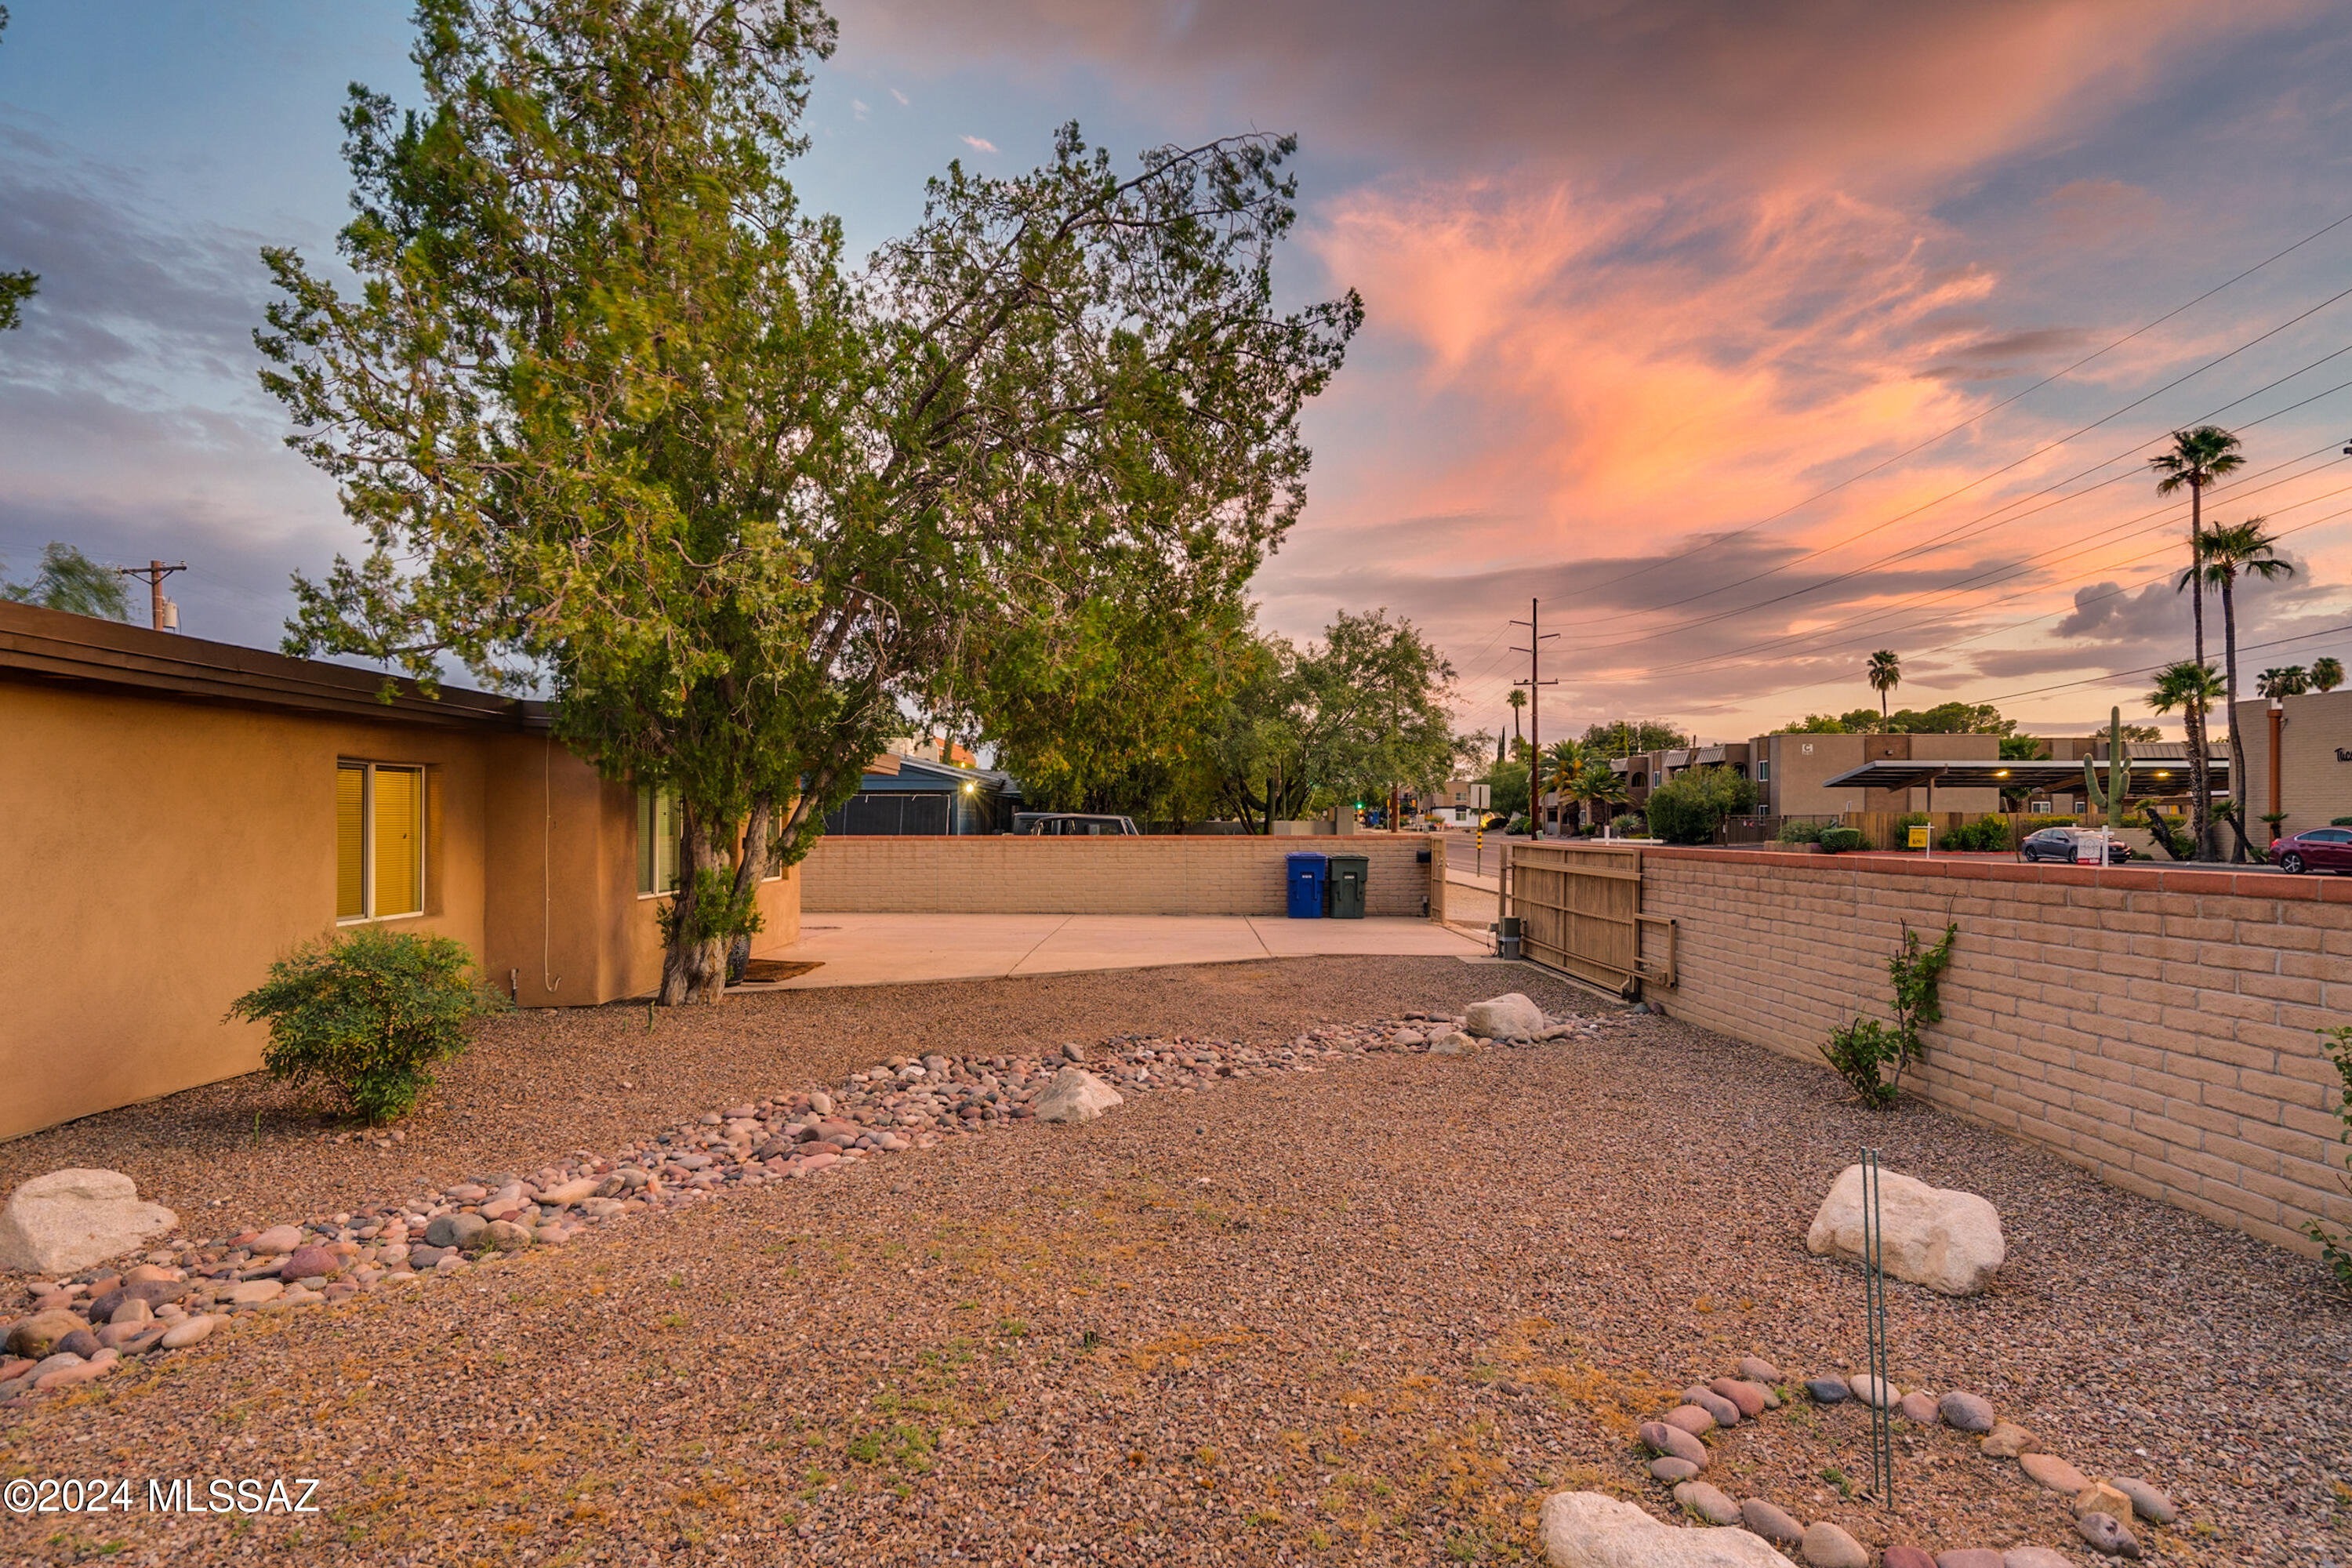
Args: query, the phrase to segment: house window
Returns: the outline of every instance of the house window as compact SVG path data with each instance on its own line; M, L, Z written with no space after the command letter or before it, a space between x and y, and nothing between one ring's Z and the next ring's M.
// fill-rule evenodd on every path
M1769 778L1769 763L1768 759L1759 759L1756 764L1756 778L1759 783L1767 782Z
M638 863L637 890L640 896L656 896L675 892L678 884L682 814L677 795L671 791L645 784L638 789L637 830Z
M425 769L415 765L339 762L336 777L337 876L336 916L341 921L391 919L424 912Z

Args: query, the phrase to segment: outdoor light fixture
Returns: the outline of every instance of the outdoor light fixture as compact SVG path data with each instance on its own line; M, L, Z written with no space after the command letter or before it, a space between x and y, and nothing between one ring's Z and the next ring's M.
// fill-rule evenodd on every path
M2168 778L2169 774L2168 771L2158 770L2154 776L2160 779Z
M1994 776L1999 777L2005 777L2009 776L2009 770L1997 770Z
M962 787L963 793L971 794L975 792L975 784L971 782L967 782Z

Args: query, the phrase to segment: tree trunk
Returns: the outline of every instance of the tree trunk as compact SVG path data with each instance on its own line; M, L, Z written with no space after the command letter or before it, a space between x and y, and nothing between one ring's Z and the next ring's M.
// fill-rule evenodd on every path
M2191 833L2194 858L2206 858L2211 836L2210 774L2210 759L2203 741L2204 726L2200 710L2196 717L2196 737L2192 743L2189 772L2191 776ZM2191 587L2195 662L2201 670L2206 665L2202 587L2201 482L2192 478L2192 559ZM2201 701L2193 705L2201 710Z
M717 1001L724 988L725 942L718 937L696 939L689 936L702 922L700 872L717 868L722 862L716 834L689 809L685 809L680 835L679 885L672 899L672 939L666 949L659 1000L666 1006Z
M757 800L739 847L733 887L736 907L749 908L760 881L763 879L770 857L770 843L776 814L772 796ZM720 973L721 987L739 972L739 960L748 963L751 933L746 931L726 942L727 955Z
M2248 847L2242 825L2246 819L2247 786L2244 751L2235 721L2239 689L2234 615L2233 575L2222 579L2220 587L2224 621L2225 689L2229 718L2231 787L2235 839L2231 859L2242 864L2248 860Z

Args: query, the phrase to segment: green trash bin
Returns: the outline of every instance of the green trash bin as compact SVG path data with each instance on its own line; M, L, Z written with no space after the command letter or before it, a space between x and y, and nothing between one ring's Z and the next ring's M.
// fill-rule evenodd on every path
M1365 915L1369 858L1360 854L1332 854L1328 857L1327 895L1329 919L1362 919Z

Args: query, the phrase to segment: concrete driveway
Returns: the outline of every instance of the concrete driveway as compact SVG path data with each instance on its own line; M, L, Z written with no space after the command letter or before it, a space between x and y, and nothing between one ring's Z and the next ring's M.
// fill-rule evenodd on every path
M803 917L801 942L788 949L760 952L760 958L819 963L820 969L774 985L793 989L1009 976L1319 955L1480 955L1484 944L1432 921L1395 917L1342 921L1249 916L1185 917L1069 915L845 914L810 913Z

